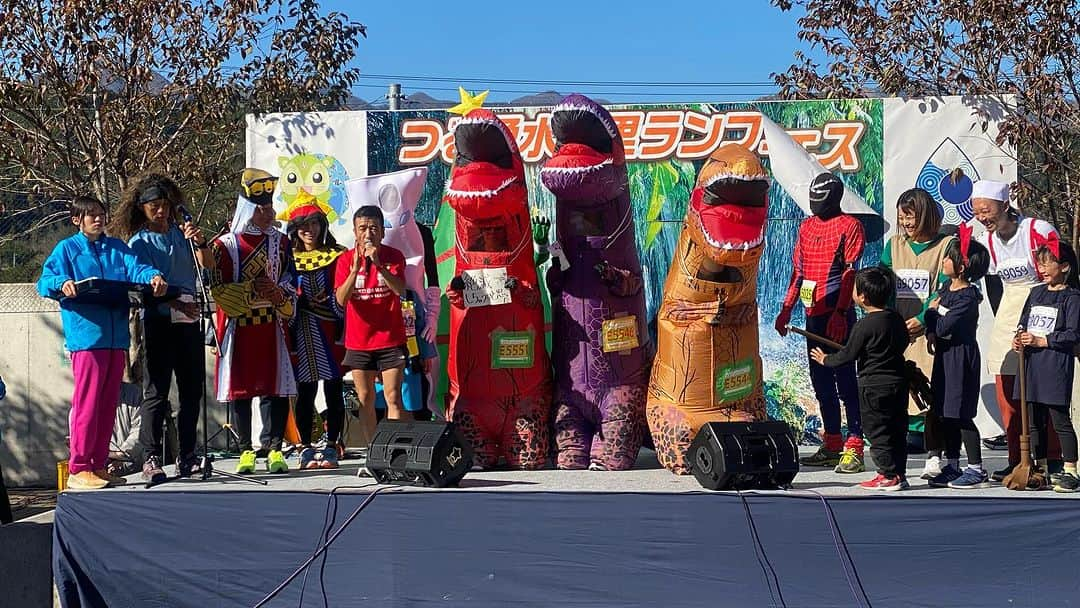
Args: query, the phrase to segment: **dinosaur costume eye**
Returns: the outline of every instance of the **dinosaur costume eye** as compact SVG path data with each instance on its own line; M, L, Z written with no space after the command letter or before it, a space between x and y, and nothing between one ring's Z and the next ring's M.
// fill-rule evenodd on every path
M289 173L286 178L288 183L293 184L295 184L298 180L298 176L294 173Z
M323 179L323 175L321 173L317 172L312 174L311 179L313 183L317 184L322 183Z

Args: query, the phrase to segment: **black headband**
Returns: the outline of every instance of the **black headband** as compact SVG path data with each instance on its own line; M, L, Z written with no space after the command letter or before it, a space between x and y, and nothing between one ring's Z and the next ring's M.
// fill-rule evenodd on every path
M161 199L168 200L165 190L159 186L153 185L142 190L139 194L137 200L140 205Z

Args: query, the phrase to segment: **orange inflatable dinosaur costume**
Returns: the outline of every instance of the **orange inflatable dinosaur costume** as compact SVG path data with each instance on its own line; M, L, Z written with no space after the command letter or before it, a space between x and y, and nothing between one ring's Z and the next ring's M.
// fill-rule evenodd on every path
M677 474L690 473L684 457L692 439L704 423L712 421L757 421L766 417L761 379L756 292L759 260L763 250L770 182L757 156L739 145L725 145L714 152L699 173L666 282L657 321L658 346L648 391L647 418L661 465Z

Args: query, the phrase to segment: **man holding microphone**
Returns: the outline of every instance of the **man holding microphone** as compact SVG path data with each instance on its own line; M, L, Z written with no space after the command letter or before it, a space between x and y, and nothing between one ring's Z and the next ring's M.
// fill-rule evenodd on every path
M384 218L380 208L373 205L359 207L353 217L356 247L342 254L335 278L336 299L345 310L345 337L346 355L342 365L352 369L354 383L361 406L361 424L368 437L372 435L376 424L375 407L375 382L380 373L387 404L387 418L402 419L401 387L407 356L406 337L400 299L405 290L405 258L400 250L381 244L384 234Z

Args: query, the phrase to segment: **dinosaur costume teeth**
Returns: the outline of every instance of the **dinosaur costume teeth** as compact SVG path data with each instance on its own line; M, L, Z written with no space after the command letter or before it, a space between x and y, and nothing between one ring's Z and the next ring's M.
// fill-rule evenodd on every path
M552 115L560 113L588 113L595 117L603 126L607 132L608 136L613 140L617 139L621 142L617 127L611 115L600 106L586 97L578 95L571 95L555 106L552 111Z
M482 468L492 468L503 461L512 468L537 469L546 465L550 446L551 374L544 334L544 319L533 256L532 235L522 159L509 129L488 109L473 109L455 127L455 143L458 153L444 199L455 210L455 279L446 290L450 306L450 340L447 370L449 385L449 415L473 446L475 463ZM503 268L515 284L510 289L510 303L467 306L461 276L470 271L496 271Z
M742 147L729 144L716 150L700 171L665 284L663 300L657 318L658 343L648 392L647 417L661 465L678 474L690 473L684 454L702 425L711 421L752 421L766 419L758 341L758 315L756 299L758 264L763 251L767 212L768 179L756 155Z
M507 179L494 189L482 190L458 190L453 187L452 180L447 182L445 198L450 199L450 198L459 199L472 197L485 198L493 198L498 195L504 190L516 182L518 178L512 177Z
M556 197L556 238L568 267L554 260L546 278L552 298L553 344L556 390L556 442L558 450L557 465L563 469L625 470L633 466L641 445L645 428L644 403L652 347L647 329L641 265L637 255L623 144L609 113L587 97L572 95L555 107L551 120L558 150L541 171L541 181Z
M608 159L596 164L577 167L545 167L541 170L541 174L547 173L575 175L576 174L586 174L598 171L604 167L611 165L613 161Z

